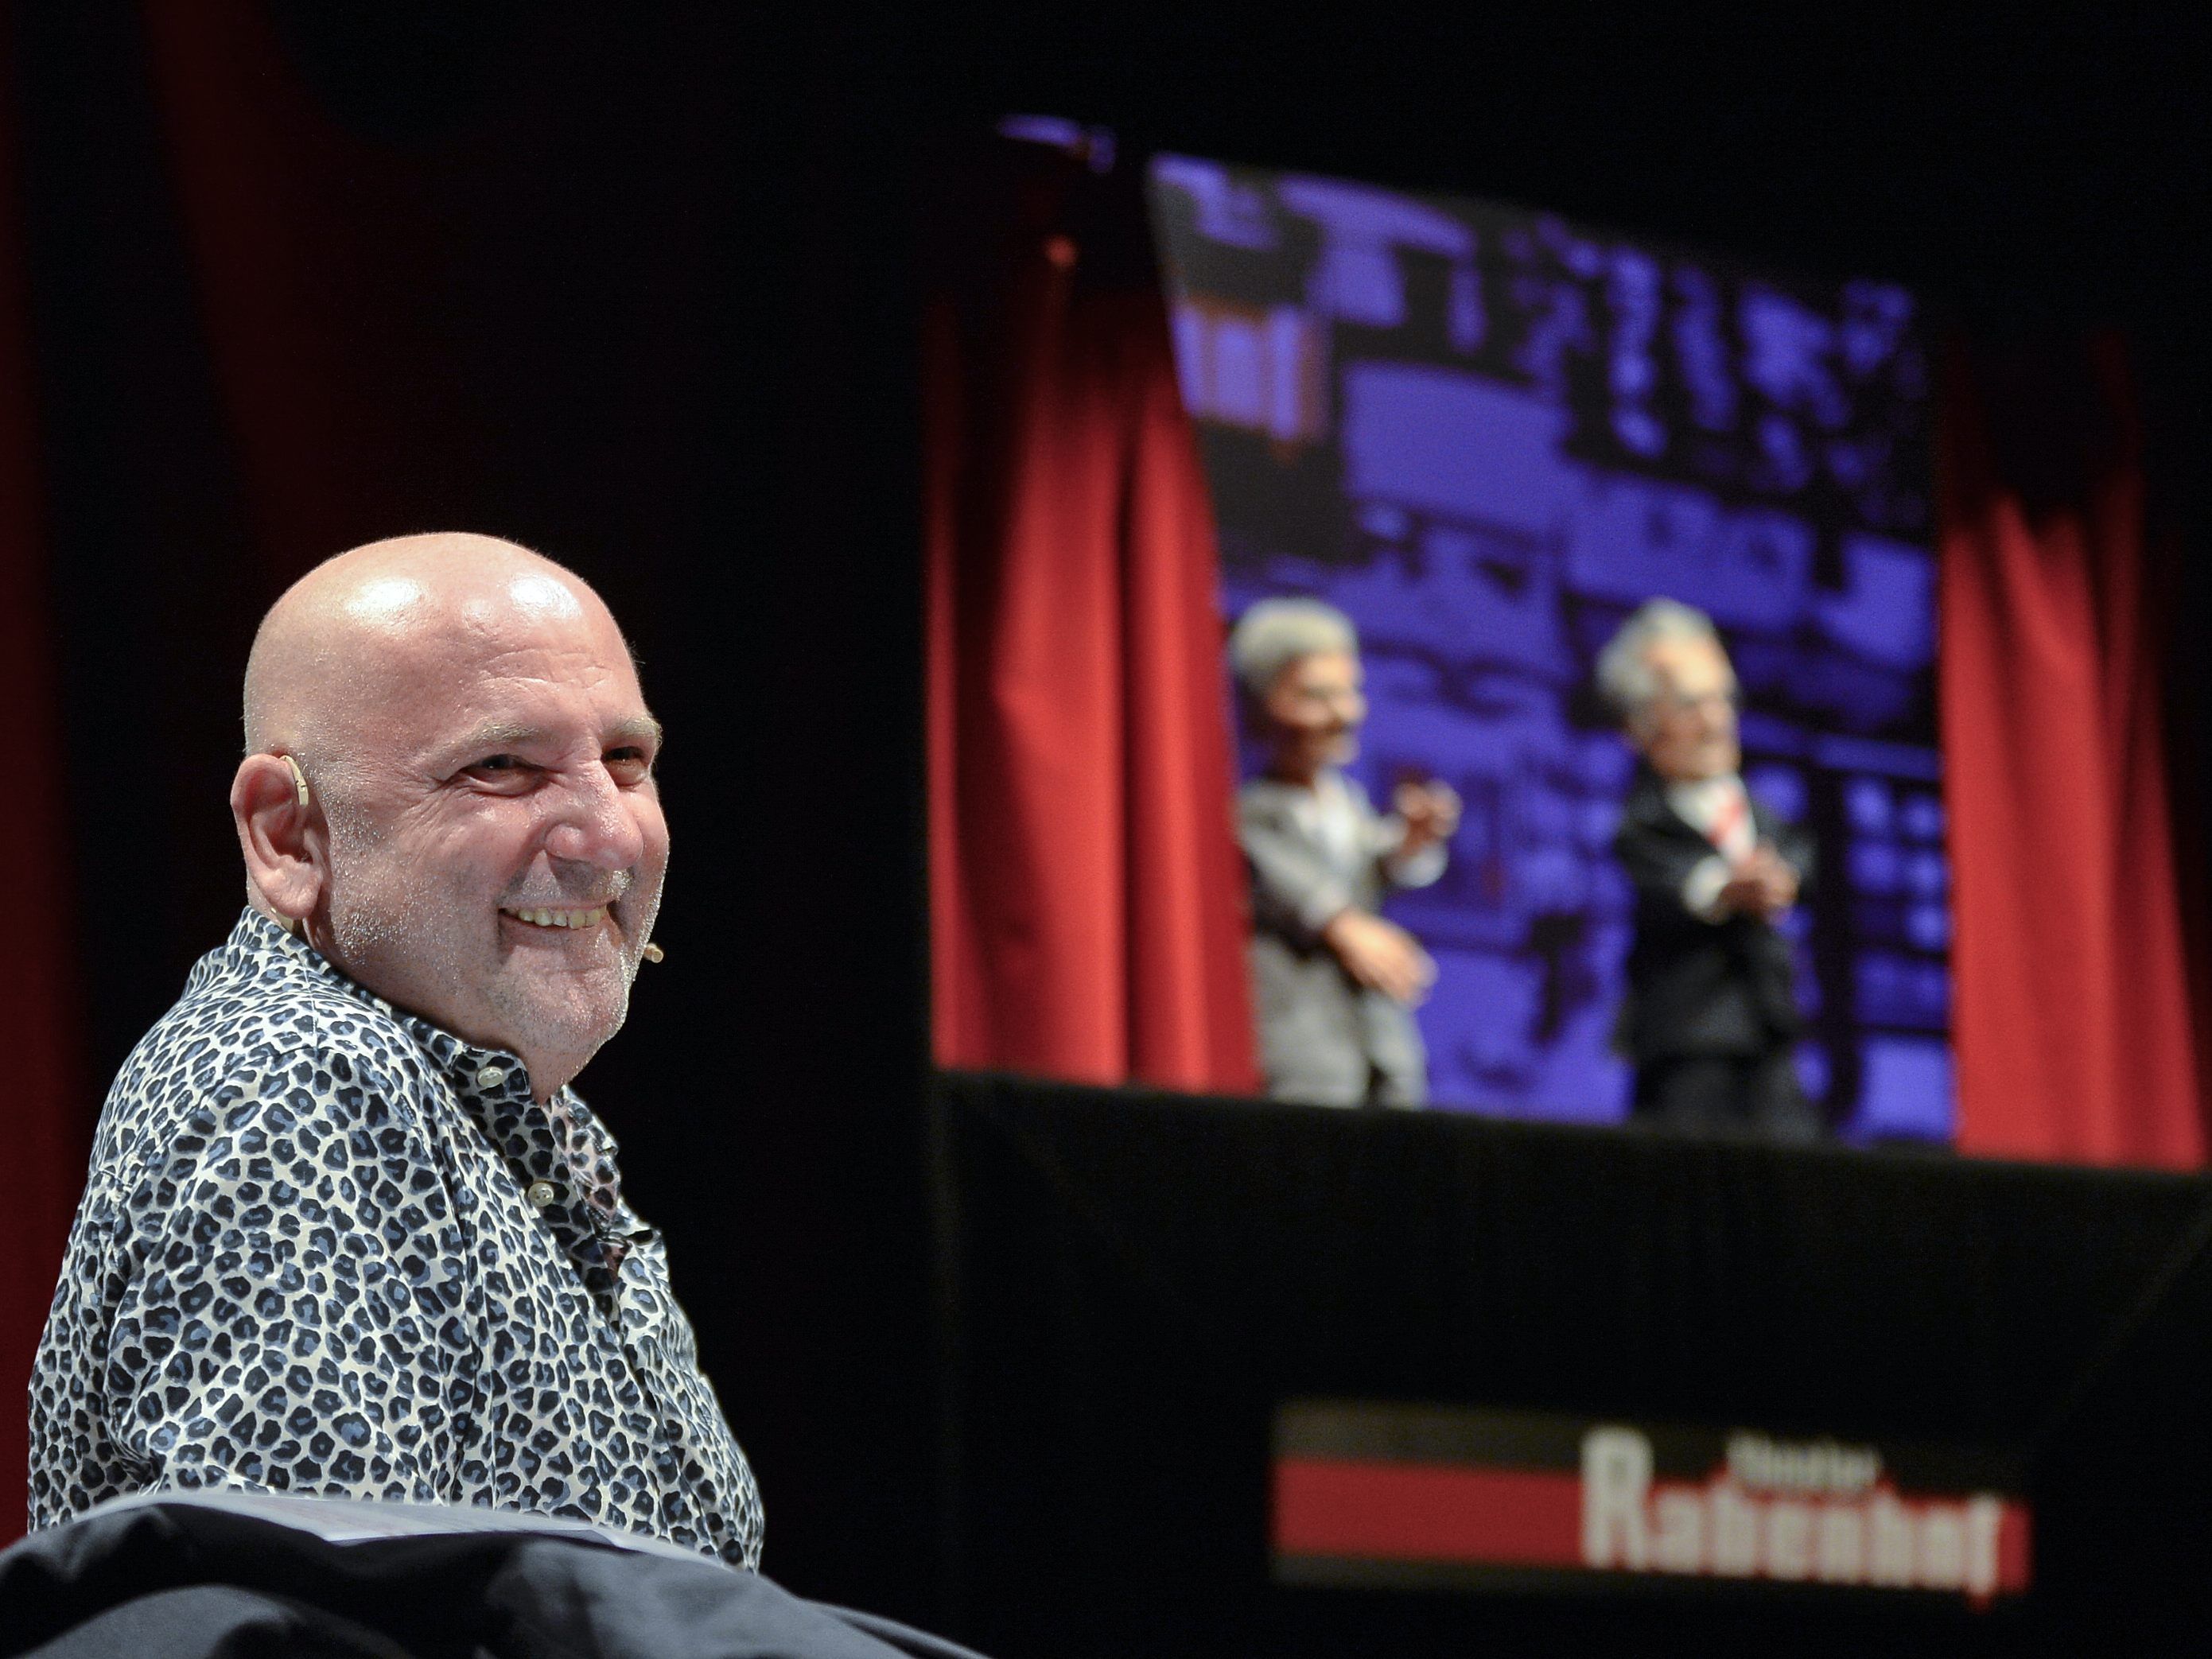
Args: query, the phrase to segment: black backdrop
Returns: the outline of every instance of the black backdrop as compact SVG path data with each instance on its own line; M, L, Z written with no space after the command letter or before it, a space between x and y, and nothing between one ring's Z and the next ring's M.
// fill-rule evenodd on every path
M313 323L345 349L421 372L417 421L398 453L367 449L331 544L428 525L485 528L541 545L597 582L637 640L649 693L673 732L666 788L678 840L665 968L643 987L632 1025L585 1079L623 1136L639 1202L665 1225L712 1370L767 1486L770 1570L799 1589L928 1618L939 1585L939 1474L927 1206L910 183L945 141L1012 109L1044 109L1115 127L1127 154L1153 145L1521 201L1769 260L1900 276L2000 331L2126 325L2174 389L2164 430L2195 443L2206 141L2174 25L2112 15L2023 40L1960 21L1875 27L1840 15L1747 27L1671 11L1631 24L1481 16L1441 37L1383 23L1330 37L1183 9L1172 27L1088 10L1016 25L803 22L721 7L619 21L606 7L272 4L266 9L301 82L331 122L428 174L477 155L465 208L391 259L428 285L418 309L367 318L333 301ZM329 547L265 548L219 380L148 34L131 8L19 7L13 43L47 523L67 702L58 768L72 817L92 1071L105 1075L224 926L240 896L222 798L235 745L234 688L253 621L284 576ZM539 88L521 136L483 159L468 143L520 76Z
M105 1079L243 902L224 799L238 750L237 683L257 615L289 576L338 545L406 529L465 526L514 537L568 562L599 586L631 635L672 744L665 782L675 872L660 932L670 961L640 987L632 1024L583 1081L623 1138L629 1190L666 1233L711 1373L770 1496L778 1577L844 1599L921 1612L927 1593L927 1382L918 1083L923 1066L914 441L898 124L824 42L493 9L472 33L473 70L433 72L449 8L400 7L419 38L358 9L285 8L280 36L327 118L428 179L453 155L480 158L434 243L390 248L381 314L310 312L311 346L339 363L419 375L418 426L386 451L362 453L324 548L264 546L236 422L197 275L149 37L130 8L52 8L18 21L26 222L66 726L58 754L72 808L94 1073ZM503 74L549 77L521 117L501 107ZM521 124L486 165L477 132ZM328 214L351 212L347 179L331 178Z

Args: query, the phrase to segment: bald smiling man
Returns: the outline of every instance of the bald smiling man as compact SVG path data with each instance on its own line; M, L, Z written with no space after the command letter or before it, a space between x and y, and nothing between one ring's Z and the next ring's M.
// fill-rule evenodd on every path
M660 738L615 620L586 583L531 550L483 537L434 534L368 544L320 565L277 600L257 635L245 682L246 754L231 789L249 903L228 941L195 966L181 997L128 1058L110 1094L32 1386L31 1524L53 1525L113 1495L156 1487L218 1487L544 1512L658 1536L750 1568L759 1564L763 1517L754 1479L703 1375L656 1235L623 1199L612 1139L568 1085L622 1023L659 907L669 843L653 775Z

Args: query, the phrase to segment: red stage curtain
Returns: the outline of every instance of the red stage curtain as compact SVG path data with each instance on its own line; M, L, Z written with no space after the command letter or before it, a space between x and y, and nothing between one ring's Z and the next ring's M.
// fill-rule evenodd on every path
M447 394L461 376L441 372L441 356L465 349L437 326L444 283L439 252L462 228L441 218L422 185L428 170L398 149L355 138L325 114L274 33L265 7L251 0L149 0L144 10L154 85L165 119L166 154L196 275L202 319L239 459L254 540L269 569L271 596L322 557L368 537L392 532L393 480L438 476L436 457L425 453L426 434L450 428L419 417L424 395Z
M74 940L58 755L63 741L39 531L39 497L13 146L15 129L8 80L0 76L0 708L7 710L20 759L0 823L0 867L14 872L9 925L0 955L0 1118L7 1141L8 1196L0 1205L0 1544L21 1534L26 1513L27 1419L21 1404L36 1345L54 1291L66 1230L84 1176L83 1125L89 1118L79 1052ZM0 64L10 62L9 12L0 7Z
M1954 879L1954 1026L1961 1150L2030 1158L2191 1167L2205 1162L2206 1138L2168 782L2160 684L2173 568L2147 530L2142 432L2127 359L2117 342L2103 341L2071 359L2044 351L2014 361L1953 354L1940 454L1942 644L1941 690Z
M931 216L943 244L933 265L925 346L929 811L934 1051L939 1064L1204 1091L1249 1091L1256 1077L1243 953L1243 872L1230 818L1233 779L1209 497L1175 381L1165 313L1135 181L1093 175L1078 157L1011 142L949 172Z

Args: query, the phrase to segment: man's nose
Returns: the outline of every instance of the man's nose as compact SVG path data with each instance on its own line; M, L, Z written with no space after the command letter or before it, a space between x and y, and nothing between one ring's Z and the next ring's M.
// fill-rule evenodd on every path
M642 860L645 839L629 799L602 767L595 767L571 781L553 808L556 818L546 830L544 844L550 857L611 870L629 868Z

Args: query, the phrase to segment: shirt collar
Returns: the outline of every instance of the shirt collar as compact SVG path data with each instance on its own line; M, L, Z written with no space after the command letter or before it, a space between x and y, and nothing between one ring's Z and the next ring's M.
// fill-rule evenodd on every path
M1730 773L1713 777L1666 785L1665 793L1668 805L1683 819L1702 833L1717 820L1727 802L1741 793L1743 787L1737 774Z
M555 1195L545 1206L557 1219L584 1225L584 1206L596 1192L599 1207L624 1229L641 1225L620 1199L615 1140L580 1098L564 1085L550 1103L574 1128L566 1134L550 1109L533 1101L526 1066L514 1052L472 1044L421 1017L398 1008L346 975L307 943L249 905L221 954L255 978L304 972L385 1016L402 1030L453 1090L487 1139L529 1188L543 1182Z
M250 905L246 908L225 951L249 969L307 973L390 1018L404 1030L465 1103L482 1119L492 1109L530 1103L530 1079L522 1060L513 1052L472 1044L421 1017L398 1007L347 975L313 946ZM564 1087L556 1098L583 1124L593 1121L581 1103Z

